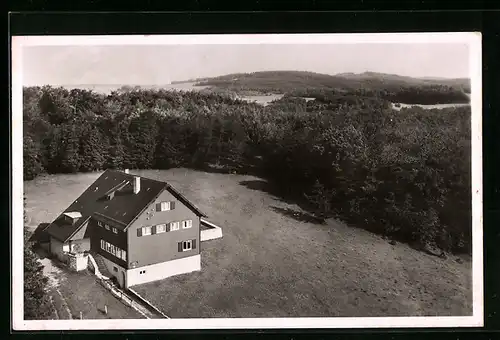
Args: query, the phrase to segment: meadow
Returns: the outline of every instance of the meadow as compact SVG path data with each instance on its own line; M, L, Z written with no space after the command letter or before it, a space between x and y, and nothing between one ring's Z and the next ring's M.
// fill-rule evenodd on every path
M322 225L297 205L276 195L272 184L262 178L246 175L210 173L181 168L166 170L137 170L132 173L169 182L194 202L207 214L209 219L223 228L223 238L201 243L202 271L133 287L170 317L239 317L390 316L466 316L472 313L471 263L469 258L455 256L444 259L426 254L401 243L392 244L385 238L330 218ZM28 213L31 227L51 220L99 176L100 172L80 174L43 175L25 183Z

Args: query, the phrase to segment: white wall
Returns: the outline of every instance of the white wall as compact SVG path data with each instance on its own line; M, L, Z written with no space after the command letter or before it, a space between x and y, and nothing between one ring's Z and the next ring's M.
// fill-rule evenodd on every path
M199 254L193 256L165 262L132 269L127 270L127 287L163 279L169 277L177 275L201 270L201 256ZM141 274L142 270L146 273Z
M52 254L56 255L59 260L63 262L66 262L67 258L63 251L63 243L60 241L52 237L50 239L50 250Z
M68 255L69 265L72 270L79 271L81 271L86 269L88 265L88 257L89 256L80 254L78 255L70 254Z
M201 237L201 241L206 241L215 239L222 238L222 232L221 228L217 227L213 228L207 229L204 230L201 230L200 237Z

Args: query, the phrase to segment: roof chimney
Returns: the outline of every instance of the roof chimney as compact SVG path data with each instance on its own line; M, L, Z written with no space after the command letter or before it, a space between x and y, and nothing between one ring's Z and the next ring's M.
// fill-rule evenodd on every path
M139 193L140 189L140 177L136 176L134 177L133 186L133 190L134 194L135 194Z
M129 174L129 169L126 169L123 171L127 174Z

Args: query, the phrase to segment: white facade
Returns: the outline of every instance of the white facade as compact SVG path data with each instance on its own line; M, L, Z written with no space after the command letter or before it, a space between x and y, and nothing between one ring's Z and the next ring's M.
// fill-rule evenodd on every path
M127 270L126 280L127 282L127 287L164 279L172 276L201 270L201 257L199 253L198 255L183 258L146 266Z
M164 279L173 276L201 270L201 257L199 253L198 255L188 257L137 268L127 270L111 261L101 256L109 272L116 277L120 286L127 288L132 286L150 282Z

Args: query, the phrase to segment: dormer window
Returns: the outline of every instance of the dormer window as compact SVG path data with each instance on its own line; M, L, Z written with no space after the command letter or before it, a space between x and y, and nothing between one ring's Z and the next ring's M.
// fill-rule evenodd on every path
M78 219L82 217L81 213L79 212L68 212L64 213L64 220L69 223L71 224L75 223Z
M115 197L116 193L120 191L126 187L129 183L127 180L124 180L103 194L103 199L107 200L111 200Z

